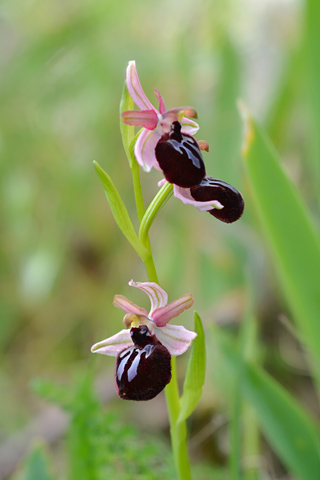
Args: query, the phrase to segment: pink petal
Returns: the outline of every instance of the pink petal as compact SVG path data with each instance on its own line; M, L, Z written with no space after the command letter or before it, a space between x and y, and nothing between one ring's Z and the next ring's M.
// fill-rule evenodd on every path
M92 353L98 353L111 356L115 356L123 350L133 345L133 343L130 334L130 329L123 329L115 335L95 344L91 348Z
M136 305L125 297L121 295L116 295L114 296L113 305L115 306L122 309L125 313L129 314L132 313L138 315L142 315L147 316L147 311L143 308Z
M153 282L134 282L132 279L129 283L129 285L140 289L144 291L150 298L151 306L150 312L148 316L152 318L152 313L157 309L166 305L168 300L168 296L166 292L157 284Z
M144 110L138 111L133 110L129 111L125 111L122 113L122 117L125 124L136 126L141 126L149 130L154 130L157 126L158 122L158 118L157 113L153 110Z
M155 334L159 341L168 349L171 356L177 356L183 354L190 346L192 341L197 335L196 333L188 330L182 326L172 325L167 325L163 327L155 327Z
M153 312L152 317L157 327L162 327L166 325L171 319L178 316L184 311L192 306L194 302L192 294L187 294L182 296L178 299L161 308L159 308Z
M155 164L157 162L155 154L155 148L157 144L161 137L160 133L155 130L151 131L147 130L143 130L139 136L135 145L135 149L134 150L136 158L138 162L143 168L147 172L149 172Z
M200 211L202 212L211 210L215 208L219 209L223 209L223 205L217 200L203 201L204 202L198 201L197 201L191 196L190 189L180 187L176 185L174 185L174 196L179 199L185 204L193 205L195 207Z
M130 61L127 68L126 73L126 77L127 87L130 94L132 98L136 104L141 110L145 110L145 109L149 110L151 109L156 110L150 102L144 92L141 85L137 72L135 61Z
M165 104L163 98L160 93L155 87L154 90L157 99L159 103L159 110L160 114L164 113L166 109L165 106Z
M193 135L199 130L199 125L195 122L185 117L183 117L181 121L182 129L181 127L181 132L186 134Z

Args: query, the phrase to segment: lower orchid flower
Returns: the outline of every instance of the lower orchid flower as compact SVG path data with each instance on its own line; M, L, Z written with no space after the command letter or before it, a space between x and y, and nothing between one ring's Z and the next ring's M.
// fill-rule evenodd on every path
M167 325L169 321L193 305L193 298L191 294L187 294L168 304L168 295L160 286L153 282L136 283L132 279L128 285L141 289L149 296L151 303L151 308L149 313L143 308L136 305L122 295L115 295L113 304L125 312L123 323L127 327L111 337L92 345L91 352L98 353L117 357L115 373L116 390L120 398L132 400L148 400L157 396L171 380L171 356L181 355L186 351L197 334L181 326L173 325Z

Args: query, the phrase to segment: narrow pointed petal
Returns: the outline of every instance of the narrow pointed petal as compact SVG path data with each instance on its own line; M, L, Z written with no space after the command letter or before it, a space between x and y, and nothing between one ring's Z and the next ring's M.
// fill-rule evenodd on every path
M116 295L114 296L113 305L115 306L122 309L125 313L129 314L142 315L147 316L147 311L143 308L136 305L125 297L121 295Z
M163 98L160 93L155 87L154 90L157 99L159 103L159 110L160 114L163 114L165 111L166 110L165 105Z
M147 173L155 166L155 162L157 162L155 154L155 148L157 144L161 137L160 133L155 130L151 131L147 130L143 130L139 136L135 145L135 149L134 150L136 158L138 162L143 168Z
M192 294L187 294L182 296L178 299L161 308L156 309L152 314L152 318L157 326L158 327L163 327L173 318L178 316L184 311L192 306L194 302Z
M132 279L129 283L129 285L138 288L142 290L150 297L151 307L149 315L152 319L152 313L157 309L166 305L167 305L168 297L167 293L157 284L153 282L134 282Z
M221 210L224 206L217 200L201 201L197 201L191 196L190 189L184 188L174 185L174 196L180 200L185 204L193 205L195 207L201 212L208 211L215 209Z
M195 122L185 117L183 117L180 123L181 123L182 126L181 131L182 133L192 135L192 136L196 134L199 129L199 125Z
M137 106L142 110L148 110L153 109L155 110L153 106L145 94L142 88L137 72L135 61L130 61L127 68L126 73L126 77L127 87L132 98Z
M130 334L130 329L124 329L119 332L113 336L106 339L95 344L91 348L92 353L98 353L111 356L115 356L123 350L133 345L133 343Z
M155 327L155 334L158 339L168 350L171 356L177 356L183 354L190 346L192 341L197 335L196 333L188 330L182 326L172 325L167 325L161 328Z
M122 112L122 117L125 124L136 126L141 126L149 130L154 130L157 126L158 122L158 118L157 113L153 110L142 110L140 111L132 110Z

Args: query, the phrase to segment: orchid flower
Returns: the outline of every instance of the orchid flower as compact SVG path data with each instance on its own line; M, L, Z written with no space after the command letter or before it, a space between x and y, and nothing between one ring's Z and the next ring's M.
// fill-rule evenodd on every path
M192 136L199 128L197 124L183 116L186 114L192 117L196 117L196 111L191 107L182 107L166 111L163 99L159 92L155 89L155 93L159 103L159 111L152 105L146 96L141 86L134 61L128 63L126 75L127 88L133 100L141 111L126 111L122 113L123 121L127 124L144 127L135 144L135 155L139 164L143 167L145 171L150 171L152 167L163 172L165 178L157 184L161 186L166 180L174 185L174 196L186 204L192 205L200 211L206 211L225 223L232 223L241 217L244 209L244 201L239 191L225 182L207 176L201 150L210 150L206 141L197 142Z
M92 346L91 351L107 355L117 356L115 369L116 391L120 398L132 400L150 400L160 393L171 380L171 356L180 355L186 351L197 334L184 328L183 326L167 325L169 321L193 305L193 298L191 294L187 294L168 304L168 295L158 284L152 282L136 283L131 280L128 285L141 289L149 296L151 303L151 308L149 313L143 308L136 305L121 295L115 295L113 304L122 309L125 313L123 321L127 328L122 330L115 335Z
M177 356L183 354L188 348L197 334L186 329L182 326L172 325L168 325L168 322L179 315L185 310L191 307L194 302L191 294L187 294L168 304L168 295L159 285L153 282L135 282L131 280L128 285L141 289L149 296L151 303L151 308L149 313L142 307L137 306L125 297L121 295L115 295L113 303L115 306L121 308L125 313L123 322L126 327L115 335L93 345L91 349L92 352L115 356L124 349L133 345L129 327L137 328L140 325L146 325L151 333L155 335L158 339L168 350L171 356Z
M197 132L199 128L198 124L184 116L185 115L193 118L197 118L197 114L194 108L187 106L166 110L163 98L157 89L154 89L159 105L159 109L155 108L148 99L142 88L137 72L135 61L130 61L126 71L126 82L128 90L133 100L140 110L124 111L122 115L124 123L135 126L141 126L144 127L136 142L134 152L137 160L144 170L148 172L154 167L158 170L164 170L159 163L159 159L156 155L156 148L160 140L165 136L170 134L172 126L175 122L181 124L181 133L184 137L185 143L192 142L192 149L200 151L200 147L192 136ZM196 156L200 157L198 151ZM201 162L201 159L195 161ZM201 178L205 177L203 173Z

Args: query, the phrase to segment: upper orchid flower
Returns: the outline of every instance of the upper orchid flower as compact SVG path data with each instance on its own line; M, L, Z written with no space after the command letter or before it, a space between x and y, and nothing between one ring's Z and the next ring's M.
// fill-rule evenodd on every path
M244 209L244 203L241 193L231 185L223 181L207 176L201 150L210 150L206 141L197 142L192 136L199 128L195 122L184 117L184 114L195 117L197 112L191 107L182 107L166 111L163 100L159 92L155 88L155 93L159 103L159 111L150 103L141 86L134 61L130 61L128 66L126 80L129 93L141 111L124 111L122 116L125 123L144 127L135 144L135 155L139 164L148 172L153 167L163 172L165 179L159 182L159 186L166 181L174 184L174 196L180 199L183 203L193 205L200 211L206 211L225 223L232 223L240 218Z
M169 321L193 305L193 298L191 294L187 294L168 304L168 295L158 284L152 282L136 283L131 279L128 285L141 289L149 296L151 303L151 308L149 313L143 308L136 305L121 295L116 295L113 302L115 306L121 308L125 313L123 321L126 327L115 335L93 345L90 351L107 355L117 356L116 365L116 386L118 395L122 398L134 400L149 400L158 394L171 379L171 370L170 357L184 354L197 334L186 329L182 326L168 325Z
M134 61L129 61L126 73L126 82L129 93L140 111L126 111L122 113L123 120L126 124L144 127L135 144L135 155L138 162L147 172L153 167L162 171L169 182L184 187L189 187L199 184L205 175L205 168L199 145L192 135L196 133L199 128L198 124L184 116L197 117L195 109L187 106L166 110L162 95L154 88L159 104L159 111L150 103L141 86Z

